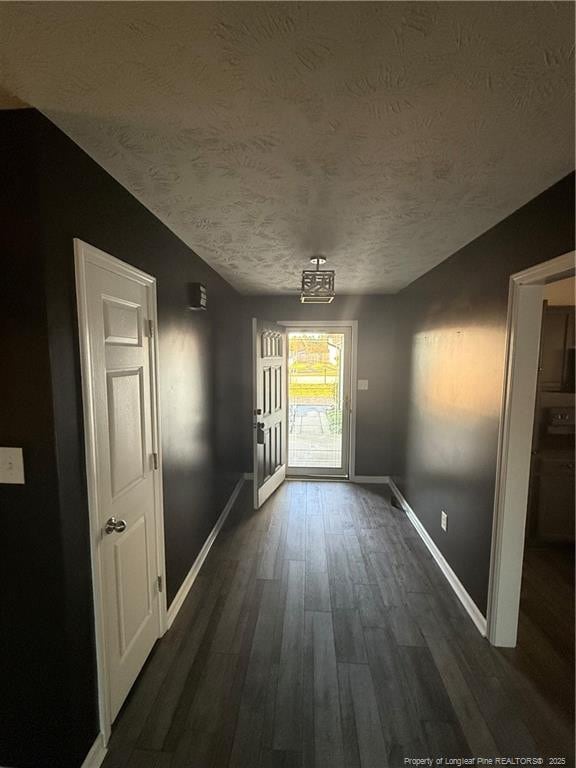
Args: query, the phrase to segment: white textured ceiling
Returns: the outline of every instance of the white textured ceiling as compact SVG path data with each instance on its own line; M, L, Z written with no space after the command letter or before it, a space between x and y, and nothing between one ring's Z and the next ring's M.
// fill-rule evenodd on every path
M461 2L177 3L23 3L0 3L0 83L13 95L39 108L232 284L246 293L295 291L310 254L323 252L336 272L339 292L393 292L399 290L573 169L574 27L572 3Z

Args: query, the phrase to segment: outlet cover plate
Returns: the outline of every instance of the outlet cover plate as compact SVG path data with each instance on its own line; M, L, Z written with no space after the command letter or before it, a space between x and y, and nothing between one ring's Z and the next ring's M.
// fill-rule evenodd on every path
M441 527L443 531L447 532L447 515L446 513L443 509L441 512Z

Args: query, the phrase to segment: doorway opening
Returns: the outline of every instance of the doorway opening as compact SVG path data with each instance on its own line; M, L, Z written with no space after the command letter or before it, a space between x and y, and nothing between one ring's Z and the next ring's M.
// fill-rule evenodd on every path
M493 645L514 648L517 644L522 582L524 575L530 580L530 564L527 572L523 573L525 549L535 531L556 534L564 517L559 501L558 462L556 453L567 449L558 436L573 445L573 391L573 338L567 309L547 315L548 287L575 274L575 253L571 252L511 276L507 328L507 365L500 430L487 622L489 639ZM549 330L555 330L558 314L562 315L563 333L555 334L551 344L544 343ZM562 454L559 460L572 465L565 470L573 474L573 464ZM570 528L565 534L562 522L562 536L572 537ZM538 440L534 454L534 425ZM558 401L559 397L569 398L570 404ZM547 405L545 412L540 413L544 401ZM568 486L565 502L572 491ZM539 596L538 605L544 602Z
M352 339L351 328L344 326L319 327L307 327L287 328L288 352L287 376L288 380L288 474L293 475L347 477L350 465L351 363Z
M574 724L574 629L575 584L574 580L575 506L575 401L574 360L575 338L575 281L573 277L545 285L533 434L516 655L517 663L527 669L542 695L548 699L558 718L565 720L568 728Z

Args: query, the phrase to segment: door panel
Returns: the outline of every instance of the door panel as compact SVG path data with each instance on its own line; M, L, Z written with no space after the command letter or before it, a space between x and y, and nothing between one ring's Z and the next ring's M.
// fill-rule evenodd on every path
M113 721L160 633L160 603L157 585L158 569L156 527L158 523L158 481L154 467L155 435L153 429L153 349L148 333L152 291L150 284L137 278L113 272L98 264L88 263L86 267L87 299L96 445L96 477L99 529L97 543L104 585L103 606L110 717Z
M147 587L150 583L148 564L146 554L148 550L146 519L143 515L120 537L114 543L114 557L118 590L118 619L120 656L124 657L135 639L143 628L152 610L152 597Z
M264 501L284 480L286 472L286 448L285 441L286 397L285 393L286 381L286 334L282 327L274 323L253 319L254 376L254 504L257 509Z
M142 367L138 369L108 372L108 405L110 456L110 468L112 491L113 497L130 485L144 477L145 469L144 453L145 449L145 426L142 378L143 374Z
M133 346L142 346L142 326L141 307L126 301L122 301L108 297L103 300L105 340L106 344L121 344Z

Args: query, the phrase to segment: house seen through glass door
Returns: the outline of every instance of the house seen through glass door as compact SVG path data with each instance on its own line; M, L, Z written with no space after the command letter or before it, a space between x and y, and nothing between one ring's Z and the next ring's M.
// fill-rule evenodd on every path
M350 419L350 357L351 335L349 327L319 328L313 327L304 329L288 329L288 472L293 475L327 475L344 476L348 474Z

